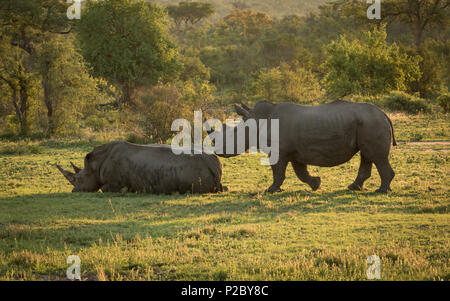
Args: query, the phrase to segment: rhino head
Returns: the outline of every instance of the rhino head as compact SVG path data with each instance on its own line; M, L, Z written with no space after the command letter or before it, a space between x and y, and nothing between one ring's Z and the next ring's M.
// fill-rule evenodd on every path
M71 162L70 162L75 172L73 173L63 169L61 166L57 165L56 166L58 169L64 176L74 187L72 192L97 192L100 188L100 184L97 177L95 172L90 166L85 164L84 170L76 166Z
M224 123L221 130L223 134L221 136L223 140L221 146L217 146L216 136L212 135L215 131L209 129L207 132L211 139L215 144L215 152L218 156L227 158L229 157L233 157L248 151L252 147L254 146L259 149L258 135L251 135L249 130L252 122L253 122L257 132L259 131L259 119L269 118L273 105L273 104L266 102L260 102L252 109L242 103L239 105L235 104L234 107L236 113L241 116L245 131L242 132L245 145L244 150L238 150L238 126L230 126ZM233 140L234 149L233 151L227 150L227 142L228 144Z

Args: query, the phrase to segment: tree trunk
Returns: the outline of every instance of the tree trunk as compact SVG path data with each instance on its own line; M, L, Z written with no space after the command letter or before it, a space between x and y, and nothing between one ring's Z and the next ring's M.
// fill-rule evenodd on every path
M15 110L16 116L19 120L20 130L19 135L27 135L29 130L27 117L28 101L28 95L26 83L22 80L19 81L19 86L17 86L7 79L0 76L0 79L6 82L12 91L12 103Z
M123 106L130 106L134 104L135 96L136 96L135 89L129 86L125 86L122 90L122 92L121 103L119 104L120 108L123 108Z
M26 90L21 89L18 91L15 89L13 89L13 94L12 98L13 105L15 109L16 115L19 121L20 129L19 135L24 136L28 134L29 127L28 124L27 116L28 100L28 95ZM17 97L17 92L19 92L19 97Z
M415 44L418 50L421 46L423 41L423 28L422 24L418 21L416 24L414 32Z
M47 110L47 128L45 132L45 136L48 137L52 136L55 133L56 127L54 120L54 116L53 103L51 96L50 85L48 77L48 75L44 75L43 78L42 83L44 95L44 102L46 106Z

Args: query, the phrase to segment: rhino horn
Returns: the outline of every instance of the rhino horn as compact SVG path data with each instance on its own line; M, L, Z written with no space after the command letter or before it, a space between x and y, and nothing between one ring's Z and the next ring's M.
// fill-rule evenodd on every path
M234 106L236 113L240 115L241 116L245 117L249 117L250 114L249 113L247 110L235 104Z
M76 173L80 172L82 169L78 167L71 162L70 163L73 168L75 172Z
M75 186L75 174L74 174L63 169L58 165L56 163L56 166L58 169L71 184Z

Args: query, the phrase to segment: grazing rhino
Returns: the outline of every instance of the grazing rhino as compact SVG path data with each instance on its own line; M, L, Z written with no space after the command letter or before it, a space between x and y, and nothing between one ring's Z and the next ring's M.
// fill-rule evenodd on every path
M85 156L83 169L77 167L71 162L75 173L63 170L59 165L55 165L74 187L73 192L96 192L100 189L104 192L119 192L125 190L131 192L142 192L158 194L163 193L167 194L175 192L184 193L190 192L195 193L211 193L224 191L221 182L222 170L220 160L213 154L197 154L191 155L187 154L175 155L172 151L170 146L164 145L138 145L125 142L116 141L99 146Z
M273 184L266 190L271 193L281 191L280 187L285 179L285 171L290 161L298 178L309 185L313 190L317 190L321 183L320 177L312 177L307 170L307 165L326 167L336 166L348 162L359 150L361 154L361 161L358 174L354 182L347 187L351 190L361 190L364 182L371 176L372 162L377 168L381 178L381 185L377 192L386 193L390 188L390 184L395 174L388 159L392 137L394 147L396 144L392 123L386 114L377 107L368 103L356 103L338 100L329 103L315 106L305 106L288 103L273 104L268 102L260 102L252 109L243 104L239 106L235 105L236 112L243 117L244 122L250 119L255 119L259 131L260 120L264 119L268 120L268 136L270 140L270 120L279 119L279 158L276 164L271 165L273 173ZM216 152L219 156L226 157L240 155L236 152L226 153L226 139L227 135L223 135L223 150ZM222 131L234 131L235 147L237 136L236 128L224 125ZM248 133L250 133L246 127L245 150L250 149ZM259 140L255 146L259 149Z

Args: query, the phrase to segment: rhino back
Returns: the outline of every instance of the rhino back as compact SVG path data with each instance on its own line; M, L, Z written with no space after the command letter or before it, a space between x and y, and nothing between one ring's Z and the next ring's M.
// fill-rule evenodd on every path
M390 130L383 112L373 105L364 103L354 103L343 101L336 101L318 106L303 106L287 103L276 105L270 118L280 119L280 153L290 154L295 152L296 160L302 163L320 166L334 166L348 161L358 150L358 133L363 125L369 125L373 127L372 135L375 140L380 131L384 133ZM371 140L372 137L365 137Z
M119 147L114 148L110 153L102 168L102 181L109 184L112 189L119 190L126 186L129 191L144 191L152 193L166 193L177 192L184 193L189 191L202 193L205 192L214 192L215 188L220 184L221 172L220 161L213 155L202 154L194 155L177 155L173 154L171 148L166 145L147 145L147 146L125 143Z

